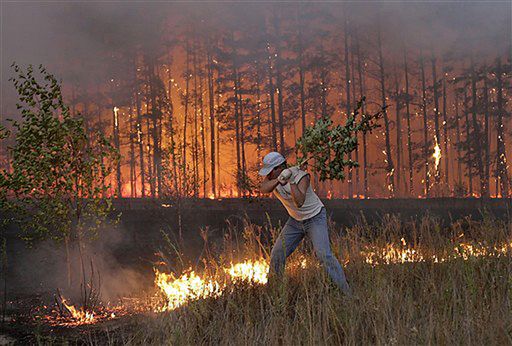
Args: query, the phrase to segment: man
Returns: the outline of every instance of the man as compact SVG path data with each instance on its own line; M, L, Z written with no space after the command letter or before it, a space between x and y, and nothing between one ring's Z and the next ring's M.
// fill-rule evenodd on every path
M271 152L263 158L263 168L259 171L260 175L265 177L261 184L261 192L266 193L274 193L288 211L289 217L275 243L271 252L270 273L281 276L284 270L286 258L293 252L306 234L310 237L316 254L330 277L343 292L349 295L350 289L342 267L331 251L328 233L326 213L325 207L310 185L310 175L296 167L287 168L286 160L280 153Z

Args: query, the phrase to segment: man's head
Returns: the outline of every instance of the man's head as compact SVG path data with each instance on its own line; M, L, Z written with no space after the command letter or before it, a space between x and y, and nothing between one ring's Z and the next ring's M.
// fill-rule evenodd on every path
M268 176L269 179L276 179L285 168L287 167L286 160L280 153L276 152L271 152L263 158L263 168L260 168L259 175L264 176Z

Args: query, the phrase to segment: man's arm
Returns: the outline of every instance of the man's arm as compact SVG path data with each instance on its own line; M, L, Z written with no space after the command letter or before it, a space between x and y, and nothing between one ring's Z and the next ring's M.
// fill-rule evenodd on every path
M296 206L300 208L304 203L307 189L309 187L310 181L309 174L301 178L297 185L290 182L290 186L292 198Z
M271 193L279 183L278 179L272 179L272 180L267 177L265 177L261 184L260 189L261 192L264 193Z

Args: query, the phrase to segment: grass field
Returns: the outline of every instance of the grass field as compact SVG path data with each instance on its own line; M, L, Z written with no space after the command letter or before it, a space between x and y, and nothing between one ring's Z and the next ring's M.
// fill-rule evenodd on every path
M422 344L512 344L512 223L485 217L484 221L458 220L443 228L435 218L427 217L415 222L403 222L397 217L386 217L377 225L369 225L363 222L356 226L344 229L331 225L333 250L343 264L355 296L347 298L330 282L312 254L307 240L290 258L287 264L286 280L268 285L244 281L226 281L222 293L191 301L170 311L140 317L115 329L98 331L82 337L81 341L92 344L179 345L206 344L250 345L271 344L289 345L350 344L394 344L399 345ZM219 278L226 274L224 268L234 261L242 259L267 260L269 246L260 244L260 235L269 231L247 223L242 238L233 231L226 233L221 246L205 246L203 266L197 269L202 277ZM270 229L275 237L279 228Z

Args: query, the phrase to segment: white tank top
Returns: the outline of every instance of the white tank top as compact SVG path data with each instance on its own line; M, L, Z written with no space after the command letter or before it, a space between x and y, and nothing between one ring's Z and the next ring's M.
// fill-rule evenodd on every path
M323 204L310 185L309 185L307 189L304 203L301 207L297 207L294 202L291 193L291 188L289 183L283 186L279 183L272 193L281 201L291 217L298 221L302 221L310 218L318 214L323 206ZM297 182L309 173L299 170Z

